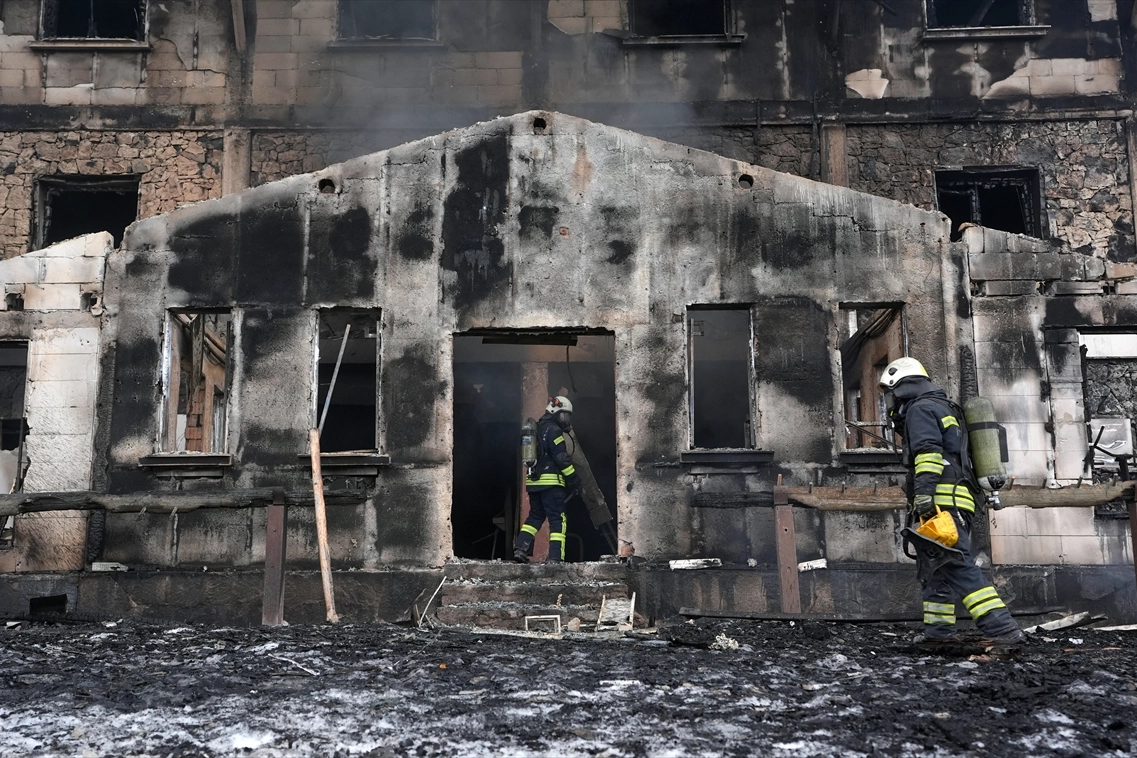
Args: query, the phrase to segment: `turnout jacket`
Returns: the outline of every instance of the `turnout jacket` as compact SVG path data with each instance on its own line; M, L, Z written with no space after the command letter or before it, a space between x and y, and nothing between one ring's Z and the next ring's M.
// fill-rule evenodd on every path
M538 420L537 462L526 477L526 491L538 491L551 487L568 487L574 489L578 486L578 476L567 452L563 431L553 418L552 414L547 413Z
M942 509L953 508L974 513L976 508L975 494L979 489L973 485L971 467L957 406L950 402L942 390L928 382L929 389L908 402L904 411L904 463L907 469L906 492L910 502L916 495L932 495L934 503Z

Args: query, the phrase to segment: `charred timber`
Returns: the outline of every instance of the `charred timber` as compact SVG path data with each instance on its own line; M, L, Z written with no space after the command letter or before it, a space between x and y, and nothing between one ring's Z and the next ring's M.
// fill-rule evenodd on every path
M99 509L117 513L165 513L184 512L206 508L256 508L268 506L273 503L273 489L266 488L207 493L191 492L181 493L170 492L118 495L88 492L23 493L0 495L0 517L23 513ZM366 500L366 495L358 491L330 491L325 493L326 505L356 505ZM286 492L286 504L311 508L314 504L313 491Z
M786 489L790 504L828 511L883 511L903 508L907 502L901 487L791 487ZM1133 491L1134 482L1118 482L1110 484L1074 486L1057 489L1016 487L1000 491L1000 499L1004 505L1037 508L1064 507L1094 507L1127 496ZM770 507L774 505L773 493L768 492L746 493L696 493L694 501L695 507L739 508L752 507Z

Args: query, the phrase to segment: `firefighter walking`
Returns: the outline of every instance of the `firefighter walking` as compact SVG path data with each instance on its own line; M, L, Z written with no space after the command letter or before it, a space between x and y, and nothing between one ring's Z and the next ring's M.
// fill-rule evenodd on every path
M514 560L527 563L537 534L546 518L550 524L548 563L559 563L565 561L565 543L567 532L565 509L566 500L579 491L580 481L566 448L564 434L571 430L572 405L567 397L550 397L543 416L537 421L536 442L536 462L528 470L526 484L530 505L529 515L520 529L514 548Z
M983 498L967 450L962 414L941 388L931 382L921 362L906 356L890 363L881 375L880 384L890 420L903 435L903 461L907 470L906 489L911 516L923 524L942 511L949 513L959 538L950 551L954 559L930 564L936 546L913 539L922 589L924 633L922 639L930 641L949 641L956 637L956 601L960 600L982 634L1000 644L1016 644L1024 638L1008 609L971 554L970 535L976 512L976 498Z

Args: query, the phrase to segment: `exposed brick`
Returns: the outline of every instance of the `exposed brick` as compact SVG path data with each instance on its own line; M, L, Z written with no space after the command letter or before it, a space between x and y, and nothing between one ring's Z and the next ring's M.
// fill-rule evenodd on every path
M508 86L484 86L478 88L478 101L483 103L492 104L510 104L520 102L520 91L518 87Z
M618 0L585 0L585 6L584 11L586 16L601 17L613 17L620 18L623 4Z

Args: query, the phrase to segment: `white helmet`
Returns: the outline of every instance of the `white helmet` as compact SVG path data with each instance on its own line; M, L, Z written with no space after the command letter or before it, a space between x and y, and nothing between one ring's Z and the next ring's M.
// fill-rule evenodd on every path
M899 382L910 377L921 377L928 378L928 373L919 361L910 357L903 357L889 363L882 374L879 382L881 387L887 390L893 389Z
M549 401L545 409L546 413L555 414L562 411L572 413L573 409L572 402L566 397L560 395L555 397L550 397Z

